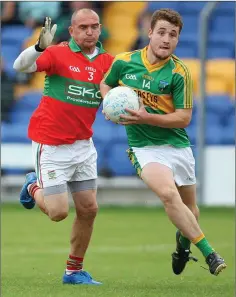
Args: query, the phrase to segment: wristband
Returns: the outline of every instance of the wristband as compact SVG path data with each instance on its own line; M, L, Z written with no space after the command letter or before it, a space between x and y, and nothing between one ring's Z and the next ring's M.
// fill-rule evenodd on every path
M45 49L40 48L38 43L36 44L35 45L35 50L38 52L43 52Z

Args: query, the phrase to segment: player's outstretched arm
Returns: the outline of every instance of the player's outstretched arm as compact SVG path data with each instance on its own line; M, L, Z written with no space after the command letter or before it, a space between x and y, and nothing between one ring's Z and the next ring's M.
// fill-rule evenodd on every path
M51 43L54 37L57 27L55 23L51 29L51 18L47 17L46 17L44 22L44 26L42 27L38 41L35 45L28 48L23 51L14 62L13 67L15 70L27 73L35 72L37 69L36 61L37 59L42 53Z

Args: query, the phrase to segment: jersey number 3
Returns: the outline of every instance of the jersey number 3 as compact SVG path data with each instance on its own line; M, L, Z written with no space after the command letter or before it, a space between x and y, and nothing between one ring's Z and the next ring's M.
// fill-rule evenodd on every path
M94 76L93 78L94 73L92 72L88 72L89 74L88 80L90 81L93 80Z

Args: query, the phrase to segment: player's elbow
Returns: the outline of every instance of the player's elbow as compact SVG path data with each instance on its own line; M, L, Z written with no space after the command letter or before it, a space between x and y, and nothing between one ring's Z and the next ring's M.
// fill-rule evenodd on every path
M15 60L13 65L13 69L17 71L20 71L19 66L17 62L17 60Z
M186 117L182 119L181 123L181 127L179 128L184 128L188 127L191 121L191 119L192 118Z
M16 59L13 65L13 69L17 71L22 72L24 71L24 69L18 59Z

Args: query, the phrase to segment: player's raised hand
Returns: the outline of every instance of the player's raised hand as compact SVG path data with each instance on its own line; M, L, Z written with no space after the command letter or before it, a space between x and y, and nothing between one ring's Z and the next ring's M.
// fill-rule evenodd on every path
M149 114L146 110L144 106L143 102L141 98L139 98L140 106L139 110L136 111L128 108L125 109L125 111L129 112L130 115L122 115L119 117L123 120L119 122L119 124L124 125L141 124L146 124Z
M38 51L42 51L44 50L51 44L55 34L57 27L57 26L55 23L51 29L51 19L50 17L46 17L44 22L44 26L42 27L38 41L35 47L36 50Z

